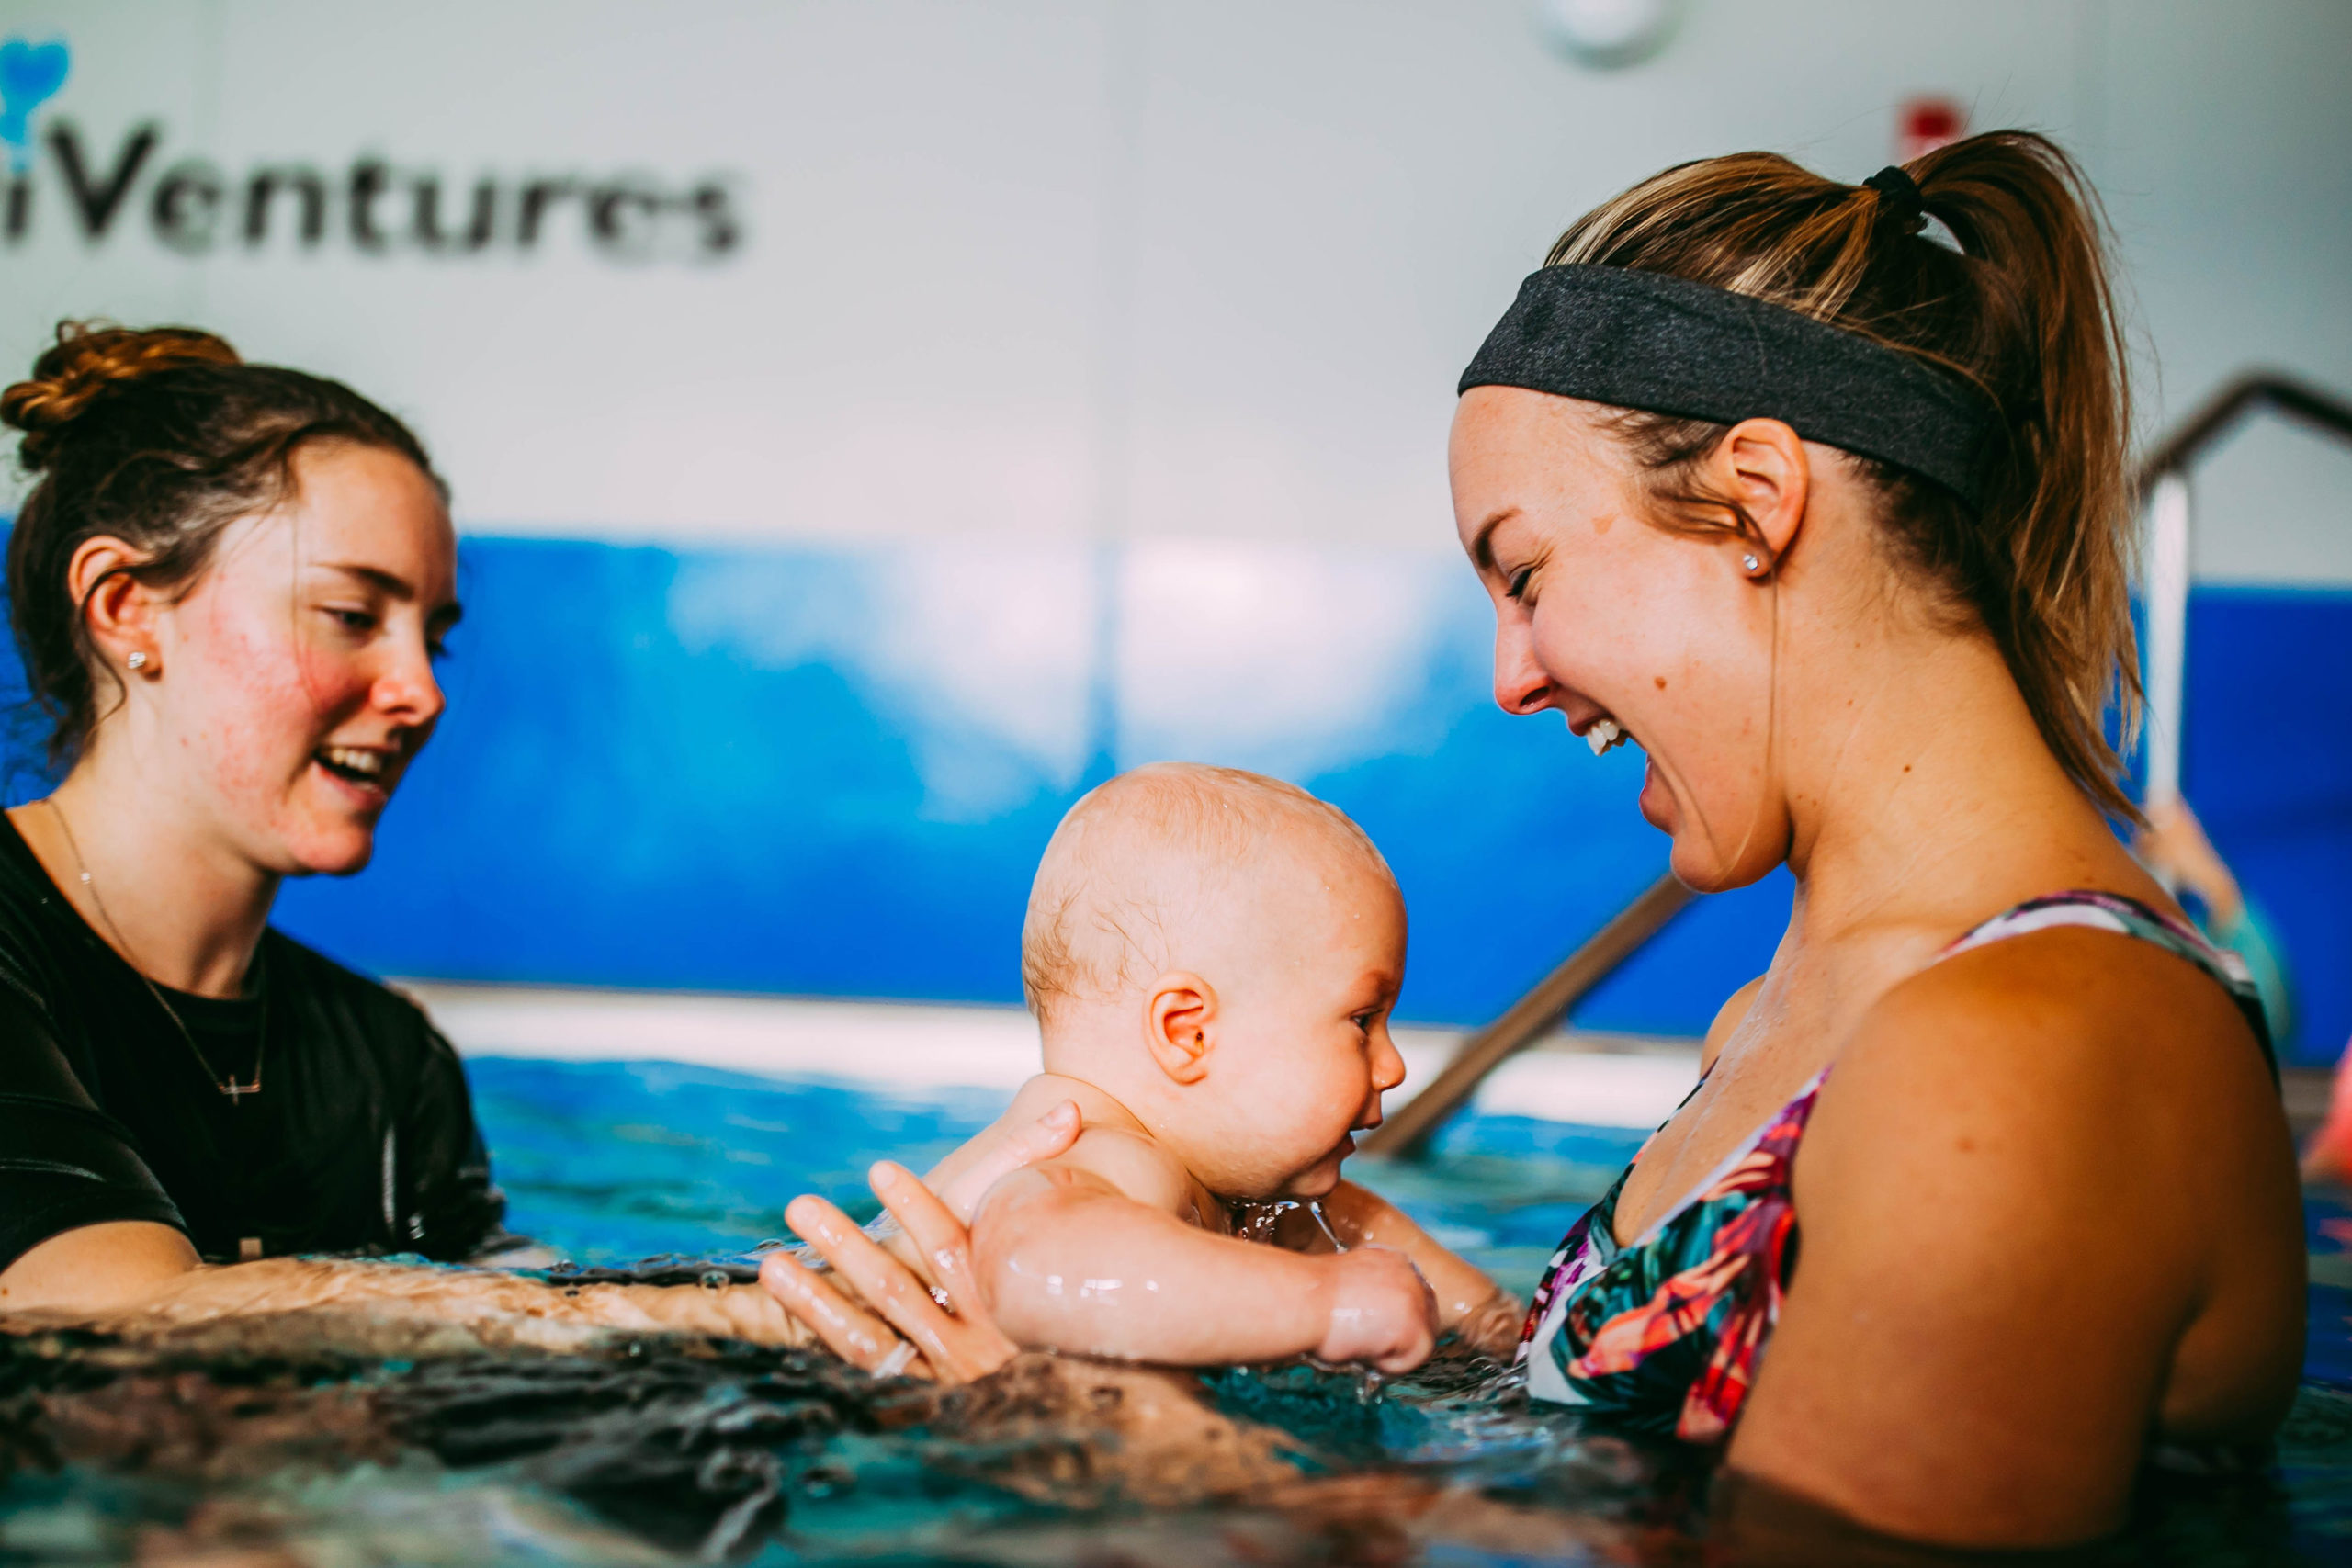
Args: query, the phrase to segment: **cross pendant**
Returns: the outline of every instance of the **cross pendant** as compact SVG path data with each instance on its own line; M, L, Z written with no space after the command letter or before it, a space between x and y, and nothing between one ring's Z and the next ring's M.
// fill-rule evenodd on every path
M243 1097L258 1092L261 1086L258 1079L251 1083L241 1083L232 1077L221 1086L221 1092L232 1100L232 1105L240 1103Z

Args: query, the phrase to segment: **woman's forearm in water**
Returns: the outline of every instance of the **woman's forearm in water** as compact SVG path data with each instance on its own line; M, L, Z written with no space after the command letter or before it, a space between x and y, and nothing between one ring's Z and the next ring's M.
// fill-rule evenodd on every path
M1304 1353L1403 1369L1425 1359L1433 1332L1427 1290L1402 1254L1381 1249L1317 1258L1211 1235L1091 1182L1026 1170L1001 1182L976 1213L973 1238L977 1271L994 1321L1023 1345L1187 1366L1271 1360Z
M382 1262L280 1258L234 1265L202 1265L178 1233L162 1225L92 1226L45 1244L0 1278L0 1314L46 1321L133 1325L141 1321L177 1324L287 1313L348 1313L385 1324L444 1324L496 1341L568 1348L616 1331L691 1333L783 1344L806 1344L810 1337L757 1286L565 1285L488 1269L447 1269ZM103 1247L115 1249L112 1263L77 1292L59 1288L62 1268Z
M153 1314L182 1321L280 1312L343 1311L388 1321L449 1324L490 1339L564 1347L617 1331L702 1334L781 1344L805 1344L808 1337L766 1292L753 1286L569 1285L488 1269L448 1269L365 1261L287 1259L200 1269L160 1294L146 1309Z

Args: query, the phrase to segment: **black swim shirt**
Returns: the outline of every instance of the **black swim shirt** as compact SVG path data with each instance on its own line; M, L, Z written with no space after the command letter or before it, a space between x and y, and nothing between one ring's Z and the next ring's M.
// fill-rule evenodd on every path
M228 1001L150 987L86 923L52 882L13 823L0 814L0 1270L48 1237L99 1222L152 1221L179 1228L209 1262L304 1252L412 1253L454 1261L510 1242L458 1055L413 1003L271 929L261 941L247 997ZM262 1090L232 1101L212 1074L251 1081L259 1054Z

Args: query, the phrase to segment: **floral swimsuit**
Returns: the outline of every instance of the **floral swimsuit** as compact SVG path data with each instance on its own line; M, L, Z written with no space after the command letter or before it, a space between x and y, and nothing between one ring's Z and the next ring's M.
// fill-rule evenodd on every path
M1628 1427L1698 1442L1721 1441L1736 1419L1778 1315L1793 1258L1792 1160L1828 1070L1826 1066L1675 1208L1628 1246L1615 1242L1614 1209L1633 1166L1566 1236L1535 1293L1518 1352L1532 1398L1592 1408ZM2236 954L2214 948L2190 928L2127 897L2075 890L2031 900L1983 923L1947 948L1939 959L2001 940L2061 926L2098 928L2153 942L2203 969L2231 992L2277 1071L2257 991Z

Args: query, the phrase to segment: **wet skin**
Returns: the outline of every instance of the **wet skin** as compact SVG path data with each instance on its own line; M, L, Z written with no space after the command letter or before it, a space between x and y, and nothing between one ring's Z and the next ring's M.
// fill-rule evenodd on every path
M1619 1238L1636 1236L1829 1061L1837 1061L1795 1165L1803 1262L1727 1459L1755 1495L1781 1495L1899 1537L1967 1546L2046 1546L2092 1539L2119 1521L2151 1432L2190 1443L2256 1440L2274 1429L2292 1395L2301 1347L2303 1249L2291 1146L2275 1091L2243 1019L2208 976L2148 944L2098 931L2049 931L1935 963L1953 938L2019 901L2066 888L2103 889L2171 907L2050 752L1990 637L1891 567L1868 493L1837 454L1762 419L1736 425L1696 478L1746 507L1754 534L1693 537L1657 527L1599 410L1511 389L1476 389L1460 404L1452 454L1460 537L1497 605L1496 698L1514 714L1559 710L1579 733L1609 716L1650 753L1639 809L1671 837L1674 871L1696 887L1737 887L1787 863L1800 890L1773 966L1730 998L1707 1036L1705 1084L1651 1145L1623 1193Z
M1610 716L1651 753L1641 811L1671 836L1675 872L1697 887L1740 886L1785 862L1799 886L1788 931L1770 970L1727 1002L1708 1040L1706 1081L1634 1167L1617 1213L1619 1240L1637 1238L1817 1072L1835 1061L1794 1166L1802 1261L1727 1457L1743 1473L1889 1532L1960 1544L2038 1545L2086 1540L2119 1521L2149 1432L2188 1442L2256 1439L2284 1414L2300 1360L2302 1256L2290 1143L2259 1051L2226 996L2199 970L2143 942L2080 929L2034 933L1937 964L1955 937L2022 900L2069 888L2102 889L2171 907L2052 756L1989 636L1891 563L1869 491L1842 456L1765 419L1735 425L1686 488L1739 502L1753 529L1697 536L1662 525L1600 409L1512 389L1475 389L1458 407L1452 457L1459 535L1497 606L1497 701L1516 714L1558 709L1577 729Z

